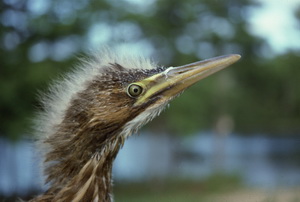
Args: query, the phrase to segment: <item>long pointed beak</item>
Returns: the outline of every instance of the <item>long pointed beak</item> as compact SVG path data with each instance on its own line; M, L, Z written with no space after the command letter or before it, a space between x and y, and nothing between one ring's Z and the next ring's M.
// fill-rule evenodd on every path
M137 82L137 84L142 85L145 89L144 94L140 96L136 103L137 104L141 104L150 99L158 95L165 100L169 100L184 90L198 81L214 73L223 69L239 60L241 56L237 54L232 54L213 58L189 64L177 67L171 67L162 72L147 78L141 81Z

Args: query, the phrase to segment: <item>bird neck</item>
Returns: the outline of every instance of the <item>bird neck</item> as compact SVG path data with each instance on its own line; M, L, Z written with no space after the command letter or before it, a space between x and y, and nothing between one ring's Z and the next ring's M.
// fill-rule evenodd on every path
M124 138L118 133L116 129L111 130L112 132L102 133L99 131L89 130L88 127L83 130L80 126L77 131L73 131L77 135L71 134L65 134L63 129L59 130L56 134L47 139L45 142L51 146L51 151L46 156L45 163L49 162L49 164L45 170L50 187L42 197L43 201L48 198L52 201L103 201L108 202L112 201L112 164L120 148L124 142ZM101 126L93 127L94 128L98 128Z
M63 201L103 201L108 202L112 201L112 183L112 164L115 157L117 153L112 153L109 148L104 148L100 151L95 152L87 162L82 164L83 165L77 173L67 182L65 184L61 189L52 191L56 192L54 199L52 200L56 201L60 200Z

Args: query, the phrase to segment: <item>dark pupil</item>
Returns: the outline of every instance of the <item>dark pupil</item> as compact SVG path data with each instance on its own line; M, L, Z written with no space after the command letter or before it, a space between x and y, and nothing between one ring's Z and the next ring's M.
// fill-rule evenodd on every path
M142 88L138 85L133 84L133 85L130 86L128 90L129 95L133 97L135 97L141 94L142 92Z

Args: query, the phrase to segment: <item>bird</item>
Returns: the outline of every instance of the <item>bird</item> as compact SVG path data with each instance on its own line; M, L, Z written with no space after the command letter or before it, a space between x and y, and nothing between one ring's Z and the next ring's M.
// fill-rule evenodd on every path
M39 112L35 122L35 129L38 139L37 144L43 159L43 173L45 177L45 183L48 187L45 192L30 200L32 202L47 202L54 201L59 202L68 201L79 202L83 201L104 202L113 202L112 185L112 169L114 160L128 137L135 133L144 125L160 114L172 99L180 95L184 90L200 80L238 61L241 56L237 54L221 56L185 65L174 67L162 67L152 61L141 56L134 56L127 52L122 52L106 49L90 55L84 59L70 72L57 81L53 82L48 92L42 96L41 101L43 110Z

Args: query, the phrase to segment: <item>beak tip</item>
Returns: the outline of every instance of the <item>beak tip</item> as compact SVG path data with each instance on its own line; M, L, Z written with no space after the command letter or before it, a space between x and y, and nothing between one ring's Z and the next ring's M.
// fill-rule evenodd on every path
M224 57L225 61L223 62L227 61L227 65L230 65L238 61L241 57L241 55L237 54L232 54L228 55L225 55Z
M234 62L238 61L241 57L241 55L237 54L234 54L230 55L231 60Z
M241 57L242 56L238 54L234 54L238 61Z

